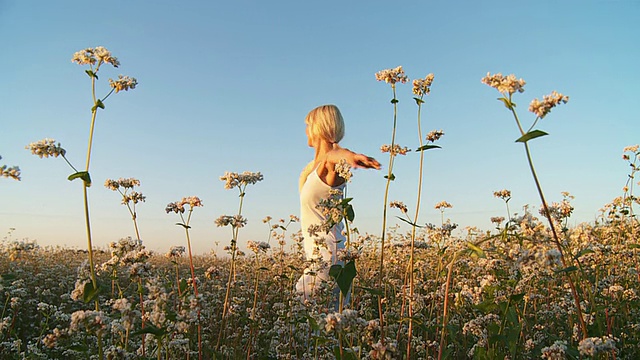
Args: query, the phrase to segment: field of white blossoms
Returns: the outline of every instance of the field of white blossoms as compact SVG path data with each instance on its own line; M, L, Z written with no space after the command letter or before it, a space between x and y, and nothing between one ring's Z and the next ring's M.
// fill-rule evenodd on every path
M389 232L382 288L378 287L379 238L359 235L350 254L357 268L349 301L341 312L335 309L330 283L323 295L302 303L292 289L306 263L300 246L284 247L285 238L300 239L299 233L287 235L284 222L276 222L271 243L251 243L252 252L236 258L229 299L224 298L232 269L230 258L211 255L192 257L199 296L194 295L189 264L184 247L175 247L167 254L151 254L137 241L125 238L111 245L110 252L96 252L96 270L101 291L97 295L100 311L96 311L88 294L91 282L86 253L59 248L40 248L29 242L4 241L0 266L2 295L0 331L0 354L3 359L78 359L97 358L99 341L107 359L173 359L198 358L199 344L202 358L300 359L305 358L404 358L408 343L408 301L413 302L411 358L422 359L437 358L441 350L444 358L532 359L595 358L637 359L640 355L640 310L638 260L640 225L625 214L620 201L607 208L600 223L561 230L563 247L575 265L563 269L547 228L530 212L514 215L502 229L490 233L470 231L466 238L451 237L446 227L431 227L420 232L415 243L415 293L409 298L406 280L410 251L407 234ZM583 338L565 273L573 277L581 297L581 308L589 336ZM383 296L384 340L381 335L379 310L376 297ZM225 301L229 303L224 320ZM478 245L471 251L468 243Z
M532 101L528 110L536 116L531 126L522 126L512 95L524 92L525 81L512 75L488 74L481 81L502 94L499 99L515 119L519 132L517 142L523 145L542 206L538 214L525 207L517 212L509 208L510 190L494 191L494 196L505 204L505 214L491 219L496 228L489 230L470 228L453 233L457 226L444 216L451 205L444 200L436 205L443 215L440 225L418 223L424 156L445 132L437 129L422 137L421 112L435 75L412 81L418 120L420 167L415 212L399 201L388 201L388 189L395 177L393 170L394 159L411 151L395 142L397 100L395 87L408 81L402 67L380 71L375 78L391 86L394 115L391 142L381 148L389 157L381 235L359 234L352 226L355 214L348 197L338 192L318 205L328 221L310 232L310 237L343 222L347 241L339 255L340 263L333 265L305 256L297 216L278 220L264 218L269 236L265 242L248 242L246 254L238 249L239 232L247 221L241 213L246 188L262 180L261 173L224 173L225 188L239 190L239 213L218 217L215 225L231 227L233 238L222 254L192 255L189 223L194 209L203 205L198 196L187 197L167 205L166 212L179 218L177 225L185 229L186 246L173 246L167 254L151 253L139 239L136 206L146 199L137 189L141 181L131 178L107 179L104 186L119 194L133 221L136 236L113 242L106 251L92 246L89 201L91 144L96 117L110 95L135 89L138 80L124 75L110 81L107 96L96 96L97 75L102 65L120 66L120 62L104 47L87 48L74 54L72 61L87 68L93 99L86 164L80 171L65 158L66 150L52 138L28 144L27 149L39 157L62 157L74 171L67 180L77 180L83 191L87 237L87 250L41 247L34 242L14 240L9 232L0 243L0 359L485 359L640 359L640 224L634 210L640 203L633 191L640 162L639 145L624 147L622 157L631 167L621 195L603 207L596 222L567 227L573 209L570 194L564 193L561 203L546 203L528 148L532 140L549 134L534 128L557 105L568 103L569 97L557 92ZM329 266L329 281L318 280L318 293L303 299L293 290L304 269L318 271ZM20 168L0 166L0 178L20 180ZM406 232L386 223L392 212L411 228ZM347 182L351 177L350 168L341 162L335 168Z

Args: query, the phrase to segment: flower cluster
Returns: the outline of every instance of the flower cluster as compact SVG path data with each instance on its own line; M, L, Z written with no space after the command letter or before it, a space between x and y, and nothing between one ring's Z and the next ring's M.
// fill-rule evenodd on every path
M0 167L0 177L3 177L12 178L19 181L21 179L20 177L21 173L19 168L18 166L8 167L7 165L3 165L1 166ZM2 159L1 155L0 159Z
M128 192L133 188L140 185L140 181L134 178L121 178L117 180L107 179L104 184L105 187L111 190L120 192L123 197L122 204L125 205L132 201L135 204L146 201L144 200L147 198L140 193L135 191ZM124 191L120 190L122 187Z
M527 83L522 79L516 79L515 75L512 74L504 77L501 73L499 73L492 75L489 72L485 77L481 79L482 83L483 83L498 90L501 94L512 94L516 92L524 93L524 85Z
M324 223L316 227L311 227L307 230L311 236L316 236L318 232L323 231L327 233L337 224L339 224L345 218L346 209L349 205L343 201L344 193L339 189L331 189L329 192L329 197L325 199L321 199L319 203L316 207L323 215L325 219Z
M406 205L403 202L399 201L391 201L389 205L390 208L398 208L401 212L406 214L408 210Z
M449 203L445 201L440 201L442 202L437 203L434 208L439 210L443 210L445 208L452 208L453 206Z
M541 348L541 358L549 360L562 360L566 358L567 342L563 340L556 340L553 345L547 347Z
M117 80L109 79L109 83L112 88L115 89L116 94L120 91L127 91L130 89L135 89L136 85L137 85L137 81L135 78L127 76L119 75Z
M196 196L192 196L190 197L183 197L181 201L174 202L167 205L165 209L166 213L174 212L177 213L184 213L185 209L184 206L189 205L191 209L203 206L201 200Z
M351 167L347 161L345 160L347 159L341 159L335 166L335 170L340 177L344 179L346 180L344 181L350 182L352 176Z
M398 155L405 155L411 150L406 147L402 147L398 144L394 144L393 147L390 145L385 144L381 146L380 150L384 153L390 152L393 156L400 154Z
M35 142L29 144L25 148L30 150L33 155L36 155L41 158L55 157L62 156L64 157L67 151L61 147L60 143L56 143L55 139L44 138L45 139Z
M74 53L72 58L72 62L82 65L90 64L93 65L97 63L99 67L99 65L103 63L109 63L117 68L120 64L116 57L112 56L111 52L101 46L94 48L87 48L78 52Z
M434 74L430 73L423 79L417 79L413 80L413 94L420 96L428 95L430 92L430 86L431 86L434 79Z
M397 82L404 83L408 82L408 78L405 74L401 65L393 69L387 69L379 71L375 75L377 81L383 81L392 84L393 87Z
M251 240L247 242L247 248L257 254L257 253L261 252L266 253L266 251L270 248L269 244L263 241L258 242L252 241Z
M126 189L131 189L136 186L140 186L140 182L138 179L132 178L121 178L117 180L107 179L105 182L104 186L109 189L115 191L122 187Z
M184 246L171 246L170 250L165 255L165 257L170 258L178 258L182 256L185 252L185 250L186 250Z
M637 144L633 146L628 146L623 149L623 157L622 155L623 160L630 160L630 156L627 154L625 153L629 152L634 155L636 156L640 155L638 152L639 146Z
M561 103L567 104L569 97L555 91L554 91L549 95L543 96L543 100L533 99L529 107L529 111L535 114L540 118L544 118L551 110L553 108Z
M429 132L426 137L426 140L430 142L434 142L440 139L444 134L443 130L433 130Z
M221 227L230 225L234 228L241 228L245 226L248 220L241 215L228 216L230 215L223 215L214 221L217 227Z
M617 350L616 345L616 339L611 336L605 336L601 337L592 337L581 340L578 346L578 349L581 355L593 357L601 353Z
M221 175L220 180L225 181L225 189L232 189L236 187L245 187L250 184L254 184L258 182L263 180L263 175L259 172L252 172L246 171L241 174L233 172L226 172L222 177Z
M505 200L509 200L511 197L511 192L510 190L502 189L504 190L495 191L493 192L493 196L501 199L507 201Z

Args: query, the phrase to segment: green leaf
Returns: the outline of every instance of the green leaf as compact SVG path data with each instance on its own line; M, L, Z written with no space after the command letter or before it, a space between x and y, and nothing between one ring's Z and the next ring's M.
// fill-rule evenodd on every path
M521 293L519 294L514 294L510 296L510 301L515 303L519 302L524 298L525 294L526 293Z
M83 294L83 300L86 304L94 300L96 300L101 290L100 288L100 284L97 284L97 288L96 286L95 289L92 282L89 282L85 284Z
M146 325L145 327L139 330L132 333L132 335L153 334L156 338L161 337L167 333L166 329L157 327L152 325Z
M394 99L391 100L391 103L394 104L398 103L400 101L398 100L394 98Z
M474 254L481 258L486 258L486 256L484 252L481 248L470 242L468 242L467 245L471 250Z
M353 222L355 218L355 213L353 209L352 205L349 204L346 209L346 217L349 222Z
M338 264L332 265L329 270L329 275L335 279L343 295L346 296L350 290L352 282L355 277L357 273L354 261L350 261L343 266Z
M629 247L627 248L634 249L640 248L640 244L628 244L627 246Z
M11 282L17 279L17 275L12 273L6 273L8 274L3 274L1 275L2 281L9 282Z
M533 130L524 135L516 140L515 142L518 142L525 143L530 140L536 138L548 135L548 133L538 130Z
M85 74L86 72L88 76L92 78L98 79L98 76L91 70L85 70Z
M91 187L91 179L89 173L86 171L81 171L75 173L68 176L68 180L71 181L75 179L82 179L87 187Z
M175 225L181 226L186 229L190 229L191 227L185 224L181 223L176 223Z
M505 107L511 110L513 110L516 106L516 104L512 102L508 99L504 97L503 97L496 99L501 101L504 103Z
M582 256L590 253L594 253L594 251L590 249L584 249L579 252L574 257L576 260L580 258Z
M333 353L336 359L339 360L356 360L357 358L353 351L350 349L342 349L342 356L341 353L341 347L337 345L333 347Z
M557 274L566 273L572 272L577 270L579 269L575 266L570 266L563 269L555 271Z
M420 147L415 150L416 152L421 151L432 149L438 148L442 148L440 146L436 145L425 145Z
M376 296L382 296L383 294L383 292L381 290L372 288L358 286L356 289L361 290L362 290Z
M182 279L179 284L179 289L181 294L184 294L187 289L188 285L188 282L184 279Z
M105 106L103 102L99 99L97 99L93 107L91 109L92 112L94 112L98 109L97 108L105 109Z
M384 178L386 179L390 179L388 180L393 181L395 180L395 176L393 173L389 176L390 175L385 175Z
M415 97L413 99L415 100L417 105L419 106L424 103L425 103L425 101L419 98Z
M402 218L398 216L396 216L398 219L404 222L405 222L410 225L413 226L420 228L425 227L423 226L422 226L415 224L412 222L406 219Z
M305 316L308 322L311 329L315 331L318 331L320 328L316 320L311 316L307 314Z

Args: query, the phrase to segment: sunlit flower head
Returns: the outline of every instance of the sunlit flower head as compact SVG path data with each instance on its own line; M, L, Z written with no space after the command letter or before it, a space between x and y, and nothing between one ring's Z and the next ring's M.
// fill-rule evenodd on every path
M13 179L20 181L21 179L21 172L18 166L16 166L8 167L7 165L4 165L0 166L0 177L12 178Z
M414 79L413 82L413 94L420 96L428 95L430 92L430 86L431 86L434 79L434 74L430 73L423 79Z
M549 95L543 96L543 100L533 99L529 107L529 111L535 114L540 118L544 118L554 107L561 103L568 103L569 97L561 94L555 91L554 91Z
M263 241L258 242L252 241L251 240L247 242L247 248L254 252L256 254L261 252L265 253L270 247L271 246L267 243Z
M386 145L382 145L380 149L383 153L387 153L387 152L394 156L399 155L406 155L410 150L410 149L406 147L402 147L396 143L392 148L391 145L385 144Z
M493 192L493 196L499 198L503 200L507 200L511 198L511 191L506 189L502 189L504 190L495 191Z
M486 76L481 79L482 83L483 83L498 90L501 94L512 94L516 92L524 93L524 85L527 83L522 79L516 79L515 75L512 74L504 77L501 73L499 73L492 75L488 72Z
M398 82L402 83L406 83L408 81L408 77L405 74L401 65L393 69L387 69L379 71L375 75L377 81L383 81L392 85L393 87Z
M258 182L263 180L263 175L259 172L252 172L246 171L241 174L233 172L226 172L222 177L221 175L220 180L225 181L225 189L232 189L236 187L243 188L250 184L254 184Z
M434 208L440 210L442 210L446 208L452 208L453 206L449 203L445 201L440 201L442 202L437 203Z
M172 246L169 251L165 255L165 257L170 258L176 258L180 257L184 254L186 249L185 248L184 246Z
M272 217L271 216L267 216L262 220L264 224L265 223L269 223L272 219Z
M443 130L433 130L427 134L426 139L426 140L430 142L434 142L440 139L444 134Z
M109 83L111 88L115 89L116 94L120 91L127 91L130 89L135 89L136 85L137 85L137 81L135 78L127 76L119 75L117 80L109 79Z
M185 209L184 210L184 205L180 202L172 202L167 205L165 209L166 213L174 212L177 213L184 213Z
M99 46L95 48L87 48L77 52L73 54L72 61L78 64L83 65L89 64L93 65L97 63L99 67L99 65L103 63L109 63L117 68L120 64L116 57L112 56L112 55L105 47Z
M109 189L115 191L122 187L126 189L131 189L135 187L136 186L140 186L140 182L138 179L132 178L121 178L117 180L107 179L105 182L104 186Z
M623 149L623 153L629 152L634 153L634 154L638 152L639 146L637 143L636 145L630 146L628 146Z
M45 157L46 158L50 156L52 157L65 156L66 150L61 147L60 143L56 143L55 139L46 138L37 142L31 143L25 147L25 148L30 150L32 154L36 155L41 158Z
M406 205L403 202L399 201L391 201L389 205L390 208L396 208L400 210L401 212L406 214L408 210Z
M142 195L143 194L138 192L134 191L133 192L123 195L122 204L125 205L131 202L135 204L142 202L145 202L146 198L146 197Z
M234 228L241 228L245 226L248 220L241 215L228 216L230 215L223 215L221 216L215 220L215 223L217 227L221 227L230 225Z

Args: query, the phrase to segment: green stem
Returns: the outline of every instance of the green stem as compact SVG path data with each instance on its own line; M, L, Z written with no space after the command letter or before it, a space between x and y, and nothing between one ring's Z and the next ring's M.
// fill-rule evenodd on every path
M564 269L567 268L567 264L562 246L560 242L546 201L534 167L527 141L524 144L528 162L539 196L541 200L546 219L548 219L552 233L555 245L560 253L560 258ZM574 300L578 317L583 335L583 339L588 338L588 331L582 313L579 294L578 294L574 283L568 272L565 276L569 283Z
M408 335L406 358L410 360L411 350L411 344L413 325L413 307L414 285L414 259L416 232L420 208L422 188L423 174L424 150L420 151L419 171L418 186L417 193L416 208L413 221L411 235L410 255L409 264L409 297L408 312L409 318L408 331ZM421 126L421 103L418 103L418 125L417 123L420 149L423 145Z
M384 253L386 233L387 211L389 189L393 174L392 169L393 171L394 150L397 122L397 101L395 84L392 84L393 98L393 106L394 110L392 135L387 178L386 185L385 187L382 225L381 244L380 260L378 285L381 291L381 295L378 296L378 306L380 323L381 343L385 344L384 317L382 304L385 291L383 291L384 265Z
M562 246L559 240L551 215L535 170L527 142L524 142L525 150L529 167L533 177L539 196L541 200L545 216L548 219L552 233L554 242L557 248L560 253L560 257L563 267L567 269L567 264ZM583 335L583 339L588 337L588 331L582 313L579 295L577 292L575 285L570 275L567 273L565 276L569 283L576 307L576 310ZM516 121L519 131L523 137L525 134L513 105L509 107ZM509 96L509 102L511 102L511 93Z
M199 301L197 282L195 276L195 272L193 262L193 258L192 254L190 237L189 230L188 226L189 226L191 216L193 211L193 207L190 207L188 215L185 229L187 242L188 246L190 266L192 280L192 284L194 289L194 294L197 301ZM200 316L200 306L198 303L198 308L197 312L198 318L198 327L197 325L198 332L197 336L198 340L198 358L201 360L202 358L202 346Z

